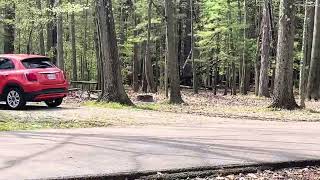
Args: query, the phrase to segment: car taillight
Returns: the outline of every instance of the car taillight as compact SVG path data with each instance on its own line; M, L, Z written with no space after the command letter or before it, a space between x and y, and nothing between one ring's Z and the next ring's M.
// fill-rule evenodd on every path
M33 82L38 80L37 75L34 73L28 73L27 72L26 77L28 81L32 81Z

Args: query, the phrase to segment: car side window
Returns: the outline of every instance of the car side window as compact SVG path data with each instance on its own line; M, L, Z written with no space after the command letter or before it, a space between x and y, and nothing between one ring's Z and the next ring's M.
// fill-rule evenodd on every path
M12 61L8 59L0 58L0 71L3 70L11 70L15 68L15 67Z

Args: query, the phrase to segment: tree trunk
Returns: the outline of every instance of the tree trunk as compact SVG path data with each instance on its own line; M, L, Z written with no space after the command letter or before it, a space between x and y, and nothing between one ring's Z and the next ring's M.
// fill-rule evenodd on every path
M112 102L117 102L123 104L129 105L133 105L133 104L126 93L124 87L122 83L122 78L120 66L120 62L118 54L118 49L114 21L112 9L112 0L96 0L96 7L97 25L99 40L99 44L101 52L103 81L103 90L99 101Z
M57 20L57 65L60 69L64 71L65 70L64 65L64 56L63 39L63 20L62 13L58 13L57 16L58 17ZM56 0L55 3L55 7L57 7L61 6L61 0Z
M256 13L255 9L256 9L255 3L251 0L244 0L244 9L243 26L244 24L243 33L243 39L242 68L242 72L240 86L240 93L246 95L250 89L250 87L251 65L249 59L250 58L249 49L247 45L251 40L256 38L256 26L255 22L256 17Z
M295 101L293 91L293 58L294 36L294 28L295 8L294 1L290 0L281 0L280 3L279 28L278 36L277 57L276 72L275 76L274 91L274 95L273 102L271 107L277 108L290 109L294 109L298 107Z
M97 83L98 81L97 88L98 90L102 90L102 93L104 88L103 85L103 77L102 70L103 72L102 56L102 52L100 44L100 38L99 34L100 34L98 26L97 14L96 16L95 14L94 19L95 26L96 28L94 30L94 38L96 59L97 75Z
M239 60L240 61L239 64L239 87L241 91L242 72L243 64L243 55L240 55ZM243 19L242 21L241 3L240 0L237 0L238 12L238 23L241 24L242 24ZM240 29L239 34L243 34L242 29L241 31ZM240 41L240 37L238 40Z
M256 34L256 40L257 46L255 60L254 64L255 72L255 95L258 96L259 94L259 87L260 75L261 57L261 37L262 31L261 12L261 7L260 7L256 9L256 23L257 27ZM256 2L255 5L258 6L260 2L258 0L254 1Z
M318 100L320 97L320 50L319 52L320 46L320 0L316 0L315 14L314 25L313 41L312 46L311 59L309 75L308 79L307 90L307 95L309 99L313 99Z
M12 3L10 4L5 5L4 14L4 18L9 21L8 22L4 24L4 52L5 54L9 54L14 53L14 49L15 31L15 5Z
M71 12L70 19L70 28L71 46L72 62L72 78L75 82L76 81L78 80L77 71L77 57L76 46L76 42L75 25L75 16L74 12ZM75 0L71 0L72 5L74 2L75 4Z
M194 18L193 16L194 12L193 14L193 0L190 0L190 23L191 29L190 27L191 31L191 58L192 64L193 80L193 90L195 94L198 94L198 88L197 71L197 67L194 56L195 53L194 48L194 36L193 19Z
M231 89L231 93L232 95L236 95L237 91L236 86L236 73L235 60L232 60L231 67L231 73L229 75L231 83L230 85ZM228 38L228 54L234 56L233 38L233 31L232 27L229 27ZM231 24L232 24L232 18L231 9L231 5L230 0L227 0L228 10L228 23Z
M152 0L149 0L148 11L148 23L147 38L146 49L145 60L144 65L145 63L145 75L148 86L148 91L154 93L156 92L156 86L154 81L154 77L152 64L151 59L151 50L150 46L151 42L151 27L152 9Z
M49 11L47 13L47 17L49 20L48 24L47 25L47 55L51 57L54 64L56 64L57 60L57 48L56 50L57 42L57 28L55 24L51 19L55 19L55 16L57 16ZM54 0L47 0L47 7L48 9L52 9L54 5Z
M259 94L259 88L260 74L261 58L261 44L260 37L261 39L260 33L257 38L257 47L256 51L255 68L255 95L258 96Z
M180 90L180 80L178 70L178 64L176 46L176 27L176 17L174 12L175 6L173 2L172 1L174 0L165 0L165 5L166 21L166 31L167 51L168 69L169 73L170 85L170 97L169 102L174 104L179 103L183 103Z
M265 0L264 3L263 13L262 28L262 41L261 58L261 62L259 84L259 94L257 94L261 97L263 96L266 97L270 97L269 88L269 60L270 50L271 28L270 19L269 0Z
M219 78L219 68L217 62L214 66L214 70L213 83L213 91L214 95L217 95L217 86Z
M84 23L83 40L83 48L82 65L82 79L86 80L90 80L89 78L88 57L87 59L88 42L89 42L88 39L88 9L85 9L83 14L84 18ZM86 6L90 5L89 4L89 0L86 1Z
M300 80L299 85L300 103L300 107L304 108L305 107L306 89L307 81L309 73L308 69L310 65L311 58L312 42L312 38L314 26L314 18L315 8L312 6L308 6L311 1L309 0L305 0L305 10L304 25L303 36L302 55L302 59L300 65Z
M242 61L242 69L240 69L241 73L240 86L240 93L244 95L248 94L247 93L247 88L246 90L247 84L246 85L247 73L247 68L248 70L247 63L247 54L246 47L247 29L246 30L247 22L247 0L244 0L244 8L245 8L243 20L244 20L243 25L244 23L243 36L243 44Z
M224 87L224 91L223 95L226 96L228 94L229 84L229 65L226 69L225 67L224 81L225 79Z
M215 70L214 89L213 87L214 93L214 95L217 95L218 87L217 88L219 81L219 64L220 58L219 60L220 50L220 45L221 37L219 32L216 37L216 55ZM223 78L221 78L221 81L223 81Z
M145 62L146 50L146 41L143 41L141 44L141 55L140 59L141 63L141 70L140 75L141 73L142 88L142 92L147 93L148 91L148 85L146 77L145 68L146 70L145 66Z
M34 24L32 21L30 29L28 36L27 50L27 54L31 54L32 48L32 36L34 28Z
M140 65L139 60L140 48L139 43L135 42L134 41L133 52L133 56L132 73L133 77L132 81L132 87L134 92L138 92L140 88L139 81L139 77ZM135 9L134 8L132 12L133 14L132 18L133 22L133 28L135 28L138 24L138 19L137 15L135 11ZM136 29L134 29L134 38L137 38L138 36L138 30ZM136 1L133 1L134 4L136 4Z
M237 94L236 79L237 81L236 76L236 69L235 62L232 62L231 66L232 76L231 83L232 95L236 95Z
M275 28L275 21L272 19L276 19L274 17L273 8L272 3L273 5L273 0L270 0L270 8L269 6L270 14L271 32L272 35L271 36L272 39L271 40L272 47L271 48L271 55L272 59L276 59L277 51L277 38L278 32L277 34L278 29ZM275 75L276 67L275 69L276 63L277 62L272 62L270 63L270 67L272 74L271 81L270 92L271 94L274 90L274 85Z
M41 55L45 55L45 46L44 37L44 33L42 24L41 22L39 29L39 47L40 53ZM41 11L42 11L41 0L37 0L36 3L37 7L41 13Z
M139 65L140 67L139 62L139 50L140 48L138 43L134 43L133 52L133 88L134 92L138 92L140 87L139 82L139 68L140 70ZM136 31L135 33L134 31L135 35L136 37L137 35Z

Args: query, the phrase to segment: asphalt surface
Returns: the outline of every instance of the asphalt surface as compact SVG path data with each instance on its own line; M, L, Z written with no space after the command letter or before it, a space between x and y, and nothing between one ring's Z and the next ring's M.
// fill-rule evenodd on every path
M27 131L19 132L0 132L0 179L24 179L47 178L66 176L76 176L153 170L157 171L168 169L223 165L301 160L312 159L320 159L320 123L296 122L274 122L221 119L196 125L183 125L166 127L162 126L152 126L121 128L106 128L90 129L58 130Z

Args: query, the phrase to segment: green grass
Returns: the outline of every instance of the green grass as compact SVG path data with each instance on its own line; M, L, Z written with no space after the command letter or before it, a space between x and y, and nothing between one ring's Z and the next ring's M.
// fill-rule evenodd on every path
M127 109L144 110L148 110L157 111L161 109L161 106L163 106L163 104L151 103L145 103L137 104L134 106L129 106L118 103L107 103L101 102L90 101L83 103L84 106L95 107L105 108L116 109Z
M47 129L63 129L80 128L84 128L103 127L107 127L111 125L113 125L109 123L96 121L21 121L11 120L8 120L4 121L0 121L0 131L5 131L26 130Z
M84 102L83 105L93 107L107 108L116 109L127 109L132 107L128 106L118 103L106 103L91 101L86 101L88 102Z

